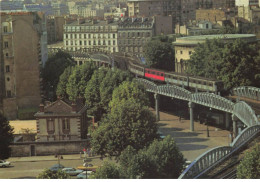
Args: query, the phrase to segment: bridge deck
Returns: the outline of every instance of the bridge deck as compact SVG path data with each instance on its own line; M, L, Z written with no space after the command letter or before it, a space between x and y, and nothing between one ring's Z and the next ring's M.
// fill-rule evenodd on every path
M255 111L256 115L260 115L260 101L251 99L249 98L243 97L233 96L229 96L226 98L230 99L235 102L238 98L242 101L244 101L251 106L254 111Z

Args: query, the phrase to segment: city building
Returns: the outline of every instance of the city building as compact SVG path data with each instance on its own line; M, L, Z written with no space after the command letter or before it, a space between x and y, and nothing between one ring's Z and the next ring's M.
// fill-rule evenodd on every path
M47 32L48 44L54 43L58 41L63 41L63 27L65 23L65 20L63 16L48 16L47 19L46 24Z
M82 49L87 48L98 48L105 51L112 52L118 52L118 45L117 41L118 37L117 33L118 31L118 22L115 22L111 20L95 20L79 19L79 17L77 21L70 22L68 21L67 20L64 26L64 49L66 50L73 51Z
M154 36L155 32L155 27L154 18L123 18L118 24L118 43L119 51L122 52L133 54L133 55L142 57L143 51L143 47L147 41L149 41L152 36Z
M37 142L50 141L78 140L85 139L87 136L87 122L86 105L79 101L75 103L63 100L58 99L58 100L50 104L45 106L42 104L40 105L39 110L35 115L37 124Z
M172 44L174 44L175 52L175 72L184 73L186 69L186 66L187 62L190 58L190 57L199 43L203 43L208 39L220 39L225 42L231 42L237 39L240 39L249 43L252 43L257 41L256 36L253 34L219 34L217 35L208 35L192 36L177 38L176 37L176 41Z
M47 47L47 37L45 19L41 13L31 12L14 12L10 13L0 13L1 17L0 24L1 35L0 52L1 56L0 69L0 85L1 89L0 97L1 109L8 119L16 119L19 112L28 109L37 108L41 100L40 77L40 71L41 67L46 61L48 56Z

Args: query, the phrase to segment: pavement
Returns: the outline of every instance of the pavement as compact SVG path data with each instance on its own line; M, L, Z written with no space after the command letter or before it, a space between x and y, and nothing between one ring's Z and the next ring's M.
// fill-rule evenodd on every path
M208 127L209 131L209 137L207 137L207 126L203 124L196 122L194 124L195 131L193 132L190 131L190 121L186 119L179 121L179 117L173 115L165 112L160 112L159 130L160 130L164 136L170 135L174 138L176 143L180 150L183 154L186 159L192 161L205 152L213 148L220 146L228 146L230 142L229 131L220 129L216 127L210 126ZM29 161L27 162L38 161L57 161L57 157L56 159L53 154L52 156L42 156L20 157L12 157L7 160L13 162L22 162ZM80 157L80 154L73 154L71 155L63 155L63 160L83 160L83 153ZM103 160L100 159L100 156L96 156L92 157L88 157L88 159L97 165L103 163ZM155 113L154 109L150 110Z

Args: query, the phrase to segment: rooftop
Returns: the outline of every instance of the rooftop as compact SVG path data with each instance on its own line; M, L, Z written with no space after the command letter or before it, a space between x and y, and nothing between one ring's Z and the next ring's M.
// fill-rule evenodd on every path
M257 42L256 35L252 34L216 34L214 35L208 35L192 36L182 37L180 38L176 38L176 42L172 43L175 45L196 45L199 43L203 43L208 39L212 40L213 39L221 39L224 41L231 41L237 39L241 39L247 42Z

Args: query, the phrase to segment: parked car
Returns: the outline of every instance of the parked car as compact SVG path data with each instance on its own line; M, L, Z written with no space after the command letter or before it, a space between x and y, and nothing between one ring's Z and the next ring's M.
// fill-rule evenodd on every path
M94 171L94 173L99 166L94 166L91 164L84 163L82 166L79 166L76 168L81 170L88 171Z
M157 133L159 136L162 141L165 137L162 132L158 131Z
M66 167L60 164L56 164L49 168L51 171L55 171L56 173L60 168L60 170Z
M77 179L86 179L87 178L86 175L88 176L89 179L89 176L94 172L92 171L83 171L83 172L77 175Z
M63 171L71 176L75 176L83 172L83 170L79 170L74 168L68 168L70 167L66 168L63 168L62 171Z
M11 165L11 163L7 161L3 160L0 160L0 167L6 167Z

